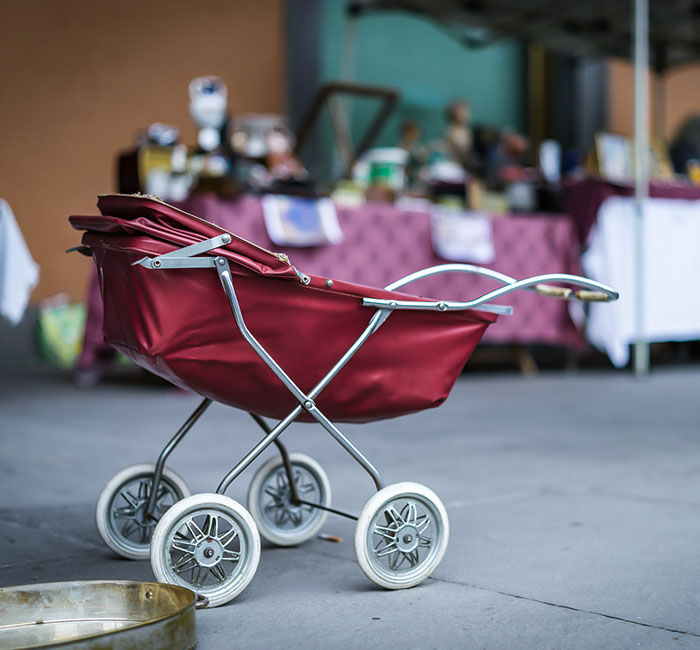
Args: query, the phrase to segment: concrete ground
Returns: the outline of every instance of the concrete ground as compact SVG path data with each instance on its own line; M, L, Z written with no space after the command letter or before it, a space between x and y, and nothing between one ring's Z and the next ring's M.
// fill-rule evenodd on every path
M438 410L370 425L341 427L380 468L387 483L410 480L429 485L443 500L450 516L451 534L447 554L431 579L415 589L393 592L379 590L365 578L354 558L352 521L330 516L323 531L343 537L341 544L315 539L293 550L264 546L258 573L248 588L229 605L196 613L201 650L240 648L513 648L517 649L700 648L700 367L658 370L645 382L611 370L544 374L528 379L512 374L468 374L459 380L449 400ZM72 579L152 579L149 563L120 560L105 548L96 532L93 513L96 499L106 479L126 465L151 460L197 402L197 397L162 386L134 382L106 383L91 390L79 390L65 377L14 374L0 380L0 586ZM187 479L193 492L212 491L225 472L257 439L258 433L247 415L215 404L174 453L170 465ZM335 505L358 512L372 492L370 480L318 426L295 425L284 436L290 448L312 454L331 475ZM230 489L233 497L244 502L249 470Z

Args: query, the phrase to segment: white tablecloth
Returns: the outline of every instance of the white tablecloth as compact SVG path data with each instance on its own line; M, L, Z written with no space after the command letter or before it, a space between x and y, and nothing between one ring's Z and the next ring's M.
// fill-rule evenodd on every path
M691 340L700 339L700 202L672 199L648 199L644 221L644 251L645 266L643 291L644 311L644 337L650 342ZM587 328L588 337L595 346L606 351L615 366L623 367L629 362L629 346L636 338L635 310L637 285L635 271L636 212L633 198L615 196L607 199L601 204L596 223L589 236L588 247L582 258L582 266L587 276L610 285L620 292L621 298L613 303L591 305Z
M21 320L27 305L32 289L36 286L39 276L39 267L33 260L9 205L5 200L0 198L0 314L6 317L11 323L16 324Z

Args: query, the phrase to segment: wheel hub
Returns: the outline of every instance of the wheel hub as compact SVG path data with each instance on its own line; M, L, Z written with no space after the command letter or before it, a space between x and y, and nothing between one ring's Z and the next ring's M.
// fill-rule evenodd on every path
M224 548L222 544L216 539L209 537L210 538L205 538L198 542L195 547L194 557L198 564L203 567L213 567L219 563L223 555Z
M279 492L279 497L284 507L288 509L295 506L292 502L292 495L290 487L286 487Z
M397 548L402 552L406 553L411 552L417 548L419 541L419 534L417 529L411 525L404 525L397 528L395 539Z
M145 515L146 507L146 500L142 500L144 501L139 502L135 510L133 519L137 525L142 526L147 526L152 524L149 522Z
M303 516L303 511L301 505L294 503L292 490L286 479L286 474L282 485L278 478L277 486L274 491L267 491L273 498L276 505L277 515L277 523L279 524L285 521L299 521Z

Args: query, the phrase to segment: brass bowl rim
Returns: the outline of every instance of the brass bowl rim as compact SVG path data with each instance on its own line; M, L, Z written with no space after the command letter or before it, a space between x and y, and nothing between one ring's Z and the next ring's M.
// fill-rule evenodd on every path
M118 586L147 588L151 586L160 590L178 592L186 597L186 602L159 616L140 621L136 621L120 629L107 632L99 632L78 636L44 645L35 645L19 647L15 650L49 648L58 648L75 643L105 636L109 636L151 625L185 614L189 609L196 610L197 596L193 591L183 586L149 581L127 580L78 580L76 581L64 581L0 587L0 600L5 593L21 591L29 592L34 591L39 592L42 588L53 590L69 587L73 589L85 587L106 586ZM0 633L3 629L11 629L14 625L4 626L0 624ZM28 619L27 624L32 624Z

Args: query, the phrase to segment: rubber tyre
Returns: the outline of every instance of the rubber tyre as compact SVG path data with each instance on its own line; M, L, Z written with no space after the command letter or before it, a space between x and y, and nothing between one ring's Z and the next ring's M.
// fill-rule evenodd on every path
M211 608L225 604L241 593L253 579L259 563L261 551L260 537L255 523L249 512L240 504L229 497L214 493L203 493L188 497L170 508L156 525L151 544L151 567L157 581L187 587L207 600L204 606ZM235 523L242 541L240 556L234 572L226 578L226 583L211 587L198 587L177 574L173 568L170 558L171 545L176 532L183 527L184 522L194 517L206 515L212 512Z
M366 576L377 585L387 589L403 589L416 586L429 577L437 567L444 556L449 539L449 521L443 504L434 492L421 484L409 482L402 482L385 487L372 496L364 507L357 522L355 534L355 550L358 562ZM405 571L394 570L383 565L376 556L374 535L379 536L373 531L378 518L383 515L387 506L393 502L401 502L404 498L420 505L422 510L430 514L432 529L428 526L425 531L431 530L432 538L435 542L416 566ZM421 539L421 534L412 534L417 541ZM384 548L388 550L390 544Z
M130 481L142 477L153 477L155 470L155 463L145 463L126 467L111 478L102 490L98 498L95 513L98 532L103 541L112 551L125 558L135 560L144 560L149 558L150 550L150 544L141 545L124 538L111 524L110 512L113 500L123 486ZM164 467L162 479L176 495L179 500L191 495L191 491L182 477L171 469Z
M309 519L297 530L293 529L276 527L269 517L265 517L260 507L260 494L263 489L266 479L273 473L283 468L282 457L278 456L269 460L258 469L252 480L248 490L247 501L248 508L256 523L261 536L268 541L278 546L293 546L298 545L314 537L324 524L328 513L320 509L314 509ZM326 473L318 462L304 454L292 452L289 456L292 467L301 468L310 474L321 494L320 504L330 508L332 495L330 483Z

